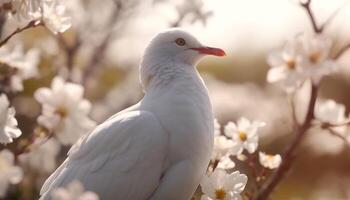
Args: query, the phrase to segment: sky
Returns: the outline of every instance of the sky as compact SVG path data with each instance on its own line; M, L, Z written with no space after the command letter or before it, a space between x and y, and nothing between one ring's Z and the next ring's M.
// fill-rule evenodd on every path
M299 7L296 0L204 0L204 10L211 10L213 13L204 27L200 22L189 26L189 24L182 27L194 34L203 43L212 46L220 47L226 50L229 56L239 56L240 54L255 53L278 47L286 40L303 31L312 31L306 14L303 9ZM128 32L128 36L119 41L115 48L120 48L127 45L129 53L117 56L120 62L134 60L142 55L143 50L151 38L157 33L165 29L168 23L176 18L176 11L174 8L174 3L160 3L152 6L147 5L137 13L136 19L132 22L132 26ZM343 8L330 28L337 26L337 30L341 29L344 31L337 31L338 37L346 37L346 23L350 25L350 22L344 21L345 17L350 17L350 0L313 0L312 8L320 24L336 10L340 7ZM116 56L113 52L110 56Z

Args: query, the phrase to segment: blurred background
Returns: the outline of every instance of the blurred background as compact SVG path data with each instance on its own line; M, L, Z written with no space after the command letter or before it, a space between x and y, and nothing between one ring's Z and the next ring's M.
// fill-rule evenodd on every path
M262 131L260 139L260 150L274 154L281 153L292 137L290 108L286 95L280 87L266 82L266 74L269 68L266 62L267 55L273 50L281 48L285 41L302 32L312 32L312 27L306 13L299 5L297 0L174 0L137 1L133 0L62 0L72 20L72 27L63 34L54 35L42 27L32 28L24 31L9 40L8 45L23 43L26 50L35 48L40 50L39 76L25 81L23 91L13 96L12 102L17 112L17 118L24 137L30 137L36 124L36 117L41 113L41 106L32 97L35 90L40 87L49 86L54 75L57 73L85 86L85 97L92 102L91 118L95 121L102 122L113 114L137 102L143 95L138 79L138 67L144 48L155 34L171 27L180 27L194 34L204 44L225 49L227 56L223 58L207 57L197 66L208 87L216 116L222 127L229 121L234 121L243 116L249 119L265 121L267 125ZM339 139L319 130L314 130L309 134L298 151L297 163L271 196L272 200L321 200L325 199L340 200L350 199L350 156L349 146ZM312 0L312 8L317 22L321 24L334 12L339 11L337 15L323 32L334 41L334 52L350 41L350 2L346 0ZM346 105L348 114L350 106L350 52L339 59L340 70L321 83L320 98L329 98ZM21 184L25 195L17 196L13 194L12 199L35 199L42 182L64 158L69 147L54 148L48 144L57 163L44 172L34 170L31 164L26 169L30 173ZM7 20L1 32L2 39L16 29L17 24ZM301 111L308 97L300 91L298 105ZM238 170L249 175L244 166L237 163ZM49 158L42 158L39 162L45 163ZM13 145L19 145L17 140ZM19 189L10 188L14 191Z

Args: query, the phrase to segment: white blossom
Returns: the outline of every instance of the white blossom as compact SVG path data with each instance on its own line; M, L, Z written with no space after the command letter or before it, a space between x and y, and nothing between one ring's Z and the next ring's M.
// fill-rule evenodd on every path
M214 138L214 144L212 156L212 160L220 160L220 158L224 156L229 153L229 152L233 147L234 144L232 140L226 138L225 136L221 135L215 135Z
M35 93L35 97L42 105L43 109L41 114L38 119L38 123L55 133L56 137L64 144L72 144L81 136L90 130L95 126L95 122L89 119L88 115L91 109L91 105L89 101L83 98L84 89L81 85L72 83L65 82L61 77L55 77L52 82L51 88L39 88Z
M39 61L39 50L34 48L29 50L25 53L21 44L18 44L12 48L7 46L0 47L0 62L8 65L2 67L8 67L7 71L10 73L9 75L11 79L11 85L12 91L23 91L23 86L22 82L25 80L39 76L38 75L38 68L37 68Z
M262 166L266 168L273 169L278 168L282 161L280 154L274 155L267 154L263 152L259 152L259 161Z
M14 138L18 138L22 134L20 129L17 126L17 121L15 117L15 110L13 107L9 107L9 101L6 95L1 93L0 98L0 143L4 144L11 143L12 143Z
M200 184L204 194L201 198L201 200L240 200L241 198L240 194L244 189L247 182L247 176L236 171L228 175L224 169L216 168L212 174L208 176L204 176Z
M349 121L349 117L348 119L345 114L346 110L345 106L341 104L339 104L333 100L327 100L325 101L316 103L315 115L317 119L321 121L323 123L328 123L336 126L330 128L340 134L345 135L346 131L346 127L347 128L345 124ZM340 125L343 124L345 125Z
M37 21L37 22L41 21L50 31L54 33L67 31L66 30L71 27L71 19L66 13L64 5L58 0L13 0L12 3L12 11L10 14L11 18L15 19L19 26L24 26L22 25L33 21Z
M59 152L60 148L60 144L53 138L46 141L42 141L46 139L38 139L34 142L33 147L29 153L20 155L20 158L21 162L26 163L33 169L35 169L39 172L49 173L53 171L56 167L56 157ZM43 144L41 143L44 142Z
M6 149L5 149L1 151L0 152L0 198L1 198L5 197L9 184L16 184L18 183L22 180L23 176L23 172L21 168L17 166L14 165L14 157L13 153Z
M240 118L236 124L233 122L228 122L228 123L225 127L225 135L230 138L232 138L234 145L233 143L232 154L234 155L238 155L242 153L245 148L249 153L254 153L256 150L258 146L258 140L259 138L258 133L258 129L266 125L265 124L265 123L259 121L255 121L251 122L248 119L244 118Z
M212 160L219 160L229 152L229 150L231 150L233 146L233 141L229 139L228 140L225 136L221 135L220 129L220 125L215 118L214 125L214 145L212 155Z
M337 124L345 122L347 120L345 114L346 109L344 105L336 103L334 100L326 100L326 101L319 103L317 103L315 113L317 119L323 122L334 124Z
M58 1L48 0L42 0L46 3L43 4L42 19L45 25L50 31L54 33L63 32L70 28L71 26L71 20L69 16L67 16L66 11L64 5L58 3Z
M9 13L11 18L14 18L18 25L22 25L31 21L34 20L38 19L40 16L40 12L39 12L41 1L42 0L13 0L11 5L12 9L11 13Z
M69 183L67 187L68 188L60 188L53 190L52 194L51 192L52 200L99 200L99 198L96 193L88 191L84 191L83 185L78 181L74 181L70 183Z
M323 77L335 71L336 69L336 65L335 61L329 58L330 51L332 46L332 43L330 39L322 35L316 34L318 35L310 35L304 34L299 37L303 46L302 48L302 55L303 57L301 65L303 66L303 69L307 77L311 78L314 82L318 83Z
M231 169L235 167L235 164L232 160L229 155L228 155L221 157L217 166L217 168L227 169Z
M296 40L288 41L284 46L282 50L273 52L268 55L267 61L271 68L268 72L267 77L267 81L272 83L276 82L280 84L287 89L293 89L301 83L303 77L302 68L300 64L301 63L300 50L301 46L300 41Z
M313 82L317 83L325 76L335 71L336 69L336 65L334 60L330 59L329 55L332 44L330 40L322 35L317 35L299 34L294 39L287 42L281 51L270 53L267 60L271 68L268 73L267 78L268 82L275 82L279 83L289 91L294 89L307 79L311 79Z

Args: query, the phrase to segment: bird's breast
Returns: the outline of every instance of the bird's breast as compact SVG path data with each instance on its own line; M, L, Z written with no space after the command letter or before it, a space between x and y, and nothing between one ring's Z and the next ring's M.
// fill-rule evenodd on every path
M152 101L158 102L156 104L148 107L158 118L160 122L169 135L169 164L183 160L191 160L194 164L203 165L207 165L207 163L210 158L213 142L213 117L211 104L205 87L199 83L195 84L182 85L163 91L154 92Z

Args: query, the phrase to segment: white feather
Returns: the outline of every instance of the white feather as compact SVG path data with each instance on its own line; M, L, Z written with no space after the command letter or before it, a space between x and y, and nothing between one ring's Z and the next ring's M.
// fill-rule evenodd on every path
M145 111L131 111L117 116L100 125L90 134L85 137L72 148L67 159L46 182L43 187L41 193L44 196L40 199L51 199L44 193L49 193L55 188L65 186L74 180L78 180L82 182L86 190L91 190L97 193L101 199L144 199L151 195L156 188L159 182L163 167L163 162L166 150L168 136L152 113ZM139 127L143 127L141 131Z

